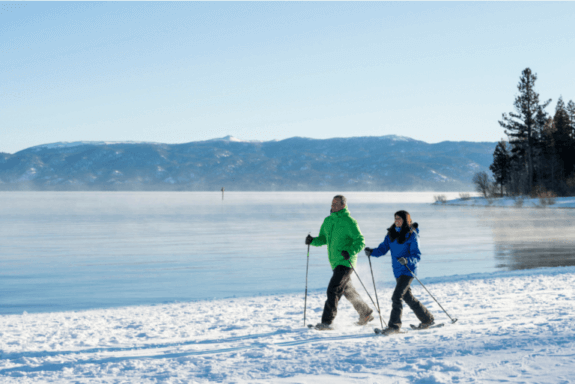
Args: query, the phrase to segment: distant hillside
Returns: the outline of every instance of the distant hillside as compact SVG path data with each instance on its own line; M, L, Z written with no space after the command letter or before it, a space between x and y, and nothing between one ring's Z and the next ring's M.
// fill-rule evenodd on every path
M475 172L488 170L496 142L444 142L433 144L398 136L339 138L320 140L296 137L280 141L258 142L245 142L229 136L222 139L176 144L136 142L91 142L57 143L32 147L14 154L0 153L0 190L191 190L203 191L220 189L266 191L278 190L387 191L416 190L471 190L471 177Z

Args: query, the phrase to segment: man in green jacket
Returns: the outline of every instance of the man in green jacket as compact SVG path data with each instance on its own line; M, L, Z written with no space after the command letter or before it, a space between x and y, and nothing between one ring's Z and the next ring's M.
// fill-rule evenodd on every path
M359 315L358 325L365 325L374 318L372 314L373 310L363 301L353 286L351 280L352 270L351 266L355 267L357 260L357 255L365 246L364 238L355 219L352 218L346 205L347 201L343 195L338 195L333 198L330 215L324 220L318 236L314 238L308 235L305 242L314 246L321 246L327 244L329 261L333 271L333 275L328 286L327 295L321 322L315 326L318 330L331 329L331 325L337 314L337 308L338 302L343 294L350 301Z

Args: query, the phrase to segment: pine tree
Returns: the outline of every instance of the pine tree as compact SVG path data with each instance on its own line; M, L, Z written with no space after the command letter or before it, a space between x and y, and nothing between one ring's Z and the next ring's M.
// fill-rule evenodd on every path
M556 188L556 178L558 169L560 168L555 144L554 137L556 131L553 118L548 117L544 125L541 136L541 147L540 145L541 153L542 173L549 179L550 177L548 188L555 192Z
M546 178L548 180L548 171L549 165L547 153L549 150L549 146L551 142L551 136L546 134L546 127L550 119L550 118L546 111L539 105L535 120L535 134L533 135L534 181L535 184L542 184Z
M501 140L497 145L494 152L493 157L494 158L493 162L489 168L492 172L495 178L496 183L500 184L501 195L503 196L503 185L506 184L508 179L511 168L511 163L510 154L507 145L505 141Z
M527 191L529 194L533 190L534 174L533 160L534 138L538 134L536 133L537 123L536 119L538 111L547 107L551 100L541 104L539 102L539 94L535 92L534 88L537 75L531 72L530 68L526 68L522 73L518 85L519 94L514 101L515 112L510 112L508 117L504 112L502 119L499 123L504 129L509 138L509 142L511 146L512 159L527 166Z
M572 129L572 124L569 113L561 96L557 103L553 120L555 130L553 134L553 137L558 158L563 166L562 178L567 179L573 171L575 163L575 142Z
M570 100L567 105L567 110L571 124L571 134L574 139L575 139L575 103L571 100Z

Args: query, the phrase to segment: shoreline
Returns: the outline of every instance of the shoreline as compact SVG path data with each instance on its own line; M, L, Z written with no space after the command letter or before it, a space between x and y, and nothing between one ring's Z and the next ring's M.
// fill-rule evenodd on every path
M465 199L459 198L443 202L437 201L431 204L437 206L456 206L479 207L489 207L519 208L536 208L543 209L547 208L556 209L560 208L567 209L575 209L575 197L558 197L553 199L554 203L549 203L539 198L524 198L502 197L490 199L483 197L470 197Z

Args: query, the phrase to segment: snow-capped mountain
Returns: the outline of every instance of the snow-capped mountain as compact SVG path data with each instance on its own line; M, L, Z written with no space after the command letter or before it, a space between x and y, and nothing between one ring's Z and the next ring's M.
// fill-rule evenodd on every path
M246 142L257 143L261 143L262 141L253 140L251 141L242 140L234 137L230 135L229 135L222 138L218 138L206 140L205 142L223 141L228 142Z
M178 144L168 144L144 142L89 142L55 143L32 147L14 154L0 153L0 189L5 190L219 190L222 186L229 190L344 190L389 191L412 190L471 190L471 178L475 172L488 170L496 142L445 142L430 144L405 137L392 135L379 137L336 138L323 140L295 137L279 141L257 142L240 140L230 136L219 139Z

